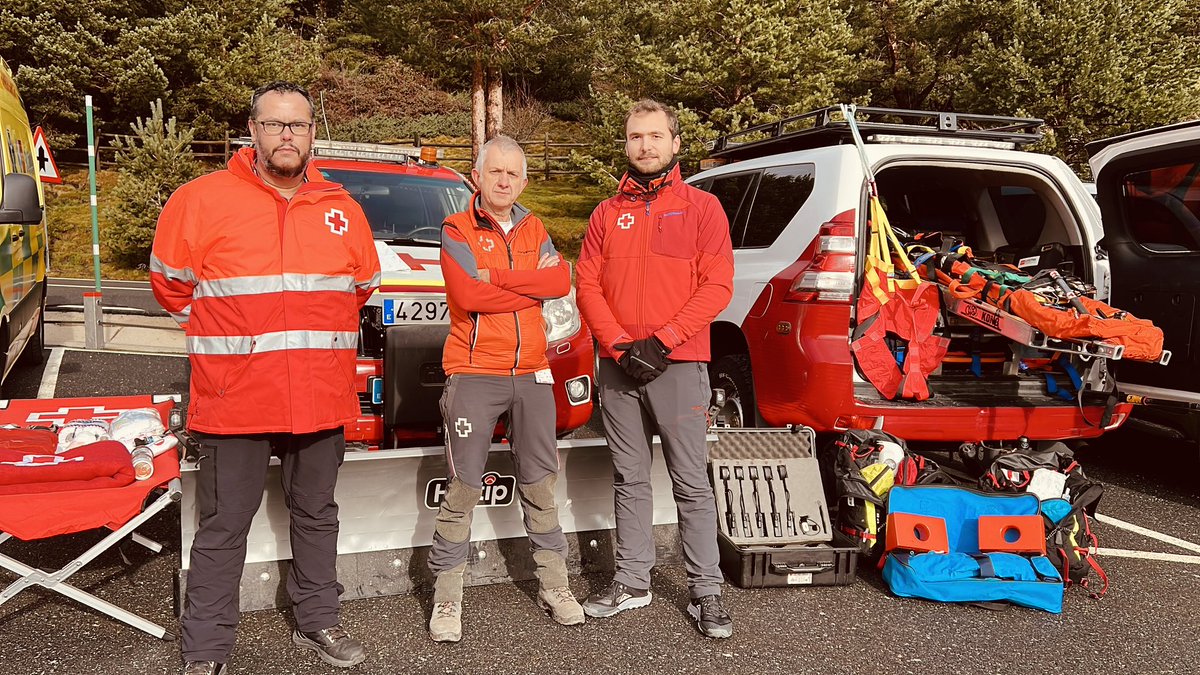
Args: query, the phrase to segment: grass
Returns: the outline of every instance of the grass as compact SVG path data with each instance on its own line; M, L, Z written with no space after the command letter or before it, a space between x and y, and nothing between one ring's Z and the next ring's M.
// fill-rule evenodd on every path
M47 221L49 229L50 266L49 272L51 276L89 279L94 277L89 186L86 168L64 170L63 185L46 185ZM102 278L144 280L149 277L146 269L129 269L104 260L109 257L106 246L102 244L100 252ZM102 233L106 225L104 217L105 193L116 185L117 173L111 170L102 170L97 173L97 190L100 209L99 225Z
M54 277L93 278L91 223L88 177L86 169L70 169L65 171L63 185L47 185L47 220L50 232L50 272ZM533 179L520 198L521 203L542 219L558 250L571 262L577 259L590 214L597 204L610 195L597 186L579 181ZM144 280L149 277L146 268L130 269L105 260L109 258L106 245L101 244L102 278ZM100 206L99 226L102 234L107 225L104 216L106 194L116 185L117 173L112 170L101 170L97 177L98 202Z
M598 186L578 181L532 180L518 201L541 219L560 253L573 262L577 259L590 215L598 203L611 195Z

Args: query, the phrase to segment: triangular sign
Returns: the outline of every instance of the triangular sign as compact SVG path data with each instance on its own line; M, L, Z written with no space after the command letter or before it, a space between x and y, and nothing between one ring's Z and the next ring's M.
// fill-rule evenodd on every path
M34 132L34 158L37 165L41 181L45 183L62 184L63 180L60 172L52 155L41 127L39 125Z

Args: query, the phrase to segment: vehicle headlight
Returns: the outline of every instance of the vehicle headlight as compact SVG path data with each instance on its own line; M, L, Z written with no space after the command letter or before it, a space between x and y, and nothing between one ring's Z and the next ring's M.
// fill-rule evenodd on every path
M542 311L546 333L547 342L551 343L569 338L578 333L581 328L581 318L575 300L575 291L573 287L566 296L544 302Z

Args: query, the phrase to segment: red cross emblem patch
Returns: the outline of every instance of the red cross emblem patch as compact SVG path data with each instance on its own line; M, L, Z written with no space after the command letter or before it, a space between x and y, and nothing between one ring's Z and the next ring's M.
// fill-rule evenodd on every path
M332 207L324 216L325 225L330 228L331 232L341 237L350 225L349 221L341 210Z

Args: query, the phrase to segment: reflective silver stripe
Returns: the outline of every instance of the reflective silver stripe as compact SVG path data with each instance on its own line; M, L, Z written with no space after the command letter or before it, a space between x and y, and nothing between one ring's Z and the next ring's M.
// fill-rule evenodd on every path
M170 316L175 319L178 323L182 324L188 322L191 310L191 305L189 304L180 312L171 312Z
M359 282L355 285L361 289L367 289L377 287L381 284L382 274L377 271L369 281Z
M171 280L182 281L189 283L196 283L196 276L191 268L173 268L167 265L160 259L152 253L150 261L150 271L153 273L159 273Z
M285 273L281 275L245 276L200 281L193 297L225 297L284 292L317 292L322 291L350 293L354 291L355 281L353 277L348 275L326 275Z
M191 336L186 339L189 354L210 355L233 355L275 351L312 349L357 350L358 331L307 331L298 330L267 333L256 336Z

